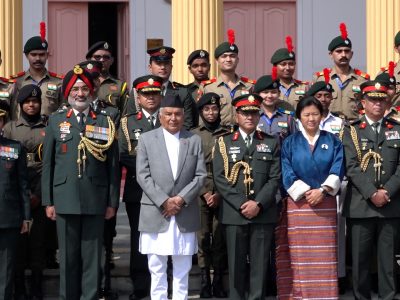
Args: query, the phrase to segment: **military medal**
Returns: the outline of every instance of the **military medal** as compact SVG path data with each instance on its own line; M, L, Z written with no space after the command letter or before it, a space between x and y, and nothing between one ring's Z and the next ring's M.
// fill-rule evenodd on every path
M257 152L266 153L271 153L271 149L267 146L269 145L263 144L260 144L256 145L256 148Z
M64 136L65 138L66 134L69 134L70 133L70 129L71 125L69 122L65 121L59 124L60 129L60 133L65 135Z
M231 157L234 163L235 161L236 163L236 156L237 158L236 154L232 154Z
M6 158L7 160L14 159L18 159L18 149L6 146L0 146L0 156Z
M236 146L231 146L233 147L230 147L228 151L230 155L231 154L239 154L240 152L240 147Z
M387 131L385 132L386 140L390 141L388 140L398 140L400 139L400 135L399 135L398 131Z
M367 142L362 142L362 150L365 151L367 146Z
M104 127L100 127L91 125L86 125L85 134L86 137L89 138L99 140L108 141L109 132L109 128Z

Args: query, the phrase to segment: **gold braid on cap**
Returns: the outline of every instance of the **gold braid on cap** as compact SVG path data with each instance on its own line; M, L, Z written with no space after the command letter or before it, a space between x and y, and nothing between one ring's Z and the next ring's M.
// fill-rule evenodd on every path
M123 132L127 142L128 148L128 152L129 154L132 150L132 145L130 140L128 127L127 122L128 124L128 120L127 116L126 116L122 118L120 122L121 122L121 128Z
M78 157L77 161L78 167L78 178L82 177L81 172L81 164L83 167L83 173L85 170L85 165L86 165L85 161L87 160L86 151L87 150L98 160L104 162L107 158L106 154L103 152L109 149L114 140L115 136L115 126L113 122L109 116L107 116L108 123L108 127L110 131L106 144L100 144L95 142L84 136L81 136L81 140L78 146Z
M358 161L360 162L360 167L362 172L366 172L366 170L368 167L369 163L372 157L374 159L375 177L375 182L380 182L381 165L381 155L378 153L371 150L371 148L362 158L362 155L358 140L358 136L355 127L350 125L350 130L351 138L356 150L357 154ZM339 138L343 141L343 128L339 134Z
M229 170L228 157L226 151L226 147L222 136L218 139L219 149L220 151L223 159L224 167L224 173L225 177L230 185L235 185L238 179L239 172L242 166L244 169L243 173L244 175L244 183L246 187L246 195L250 194L251 184L254 180L251 177L250 167L248 163L243 161L240 161L234 164L231 171L231 173L229 176Z

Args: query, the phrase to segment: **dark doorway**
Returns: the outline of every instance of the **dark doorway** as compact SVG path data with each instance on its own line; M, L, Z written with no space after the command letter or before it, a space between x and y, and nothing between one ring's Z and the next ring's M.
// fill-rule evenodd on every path
M113 65L111 66L110 71L111 74L116 77L118 73L118 69L117 68L118 64L117 57L118 50L117 29L117 7L118 3L89 3L89 47L96 42L101 41L105 41L109 42L112 47L112 51L114 59Z

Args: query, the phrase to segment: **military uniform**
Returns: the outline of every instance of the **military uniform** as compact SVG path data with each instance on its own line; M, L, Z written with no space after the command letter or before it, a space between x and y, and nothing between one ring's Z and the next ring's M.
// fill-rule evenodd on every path
M400 80L400 64L398 60L394 68L394 73L393 75L395 79L396 91L395 95L393 96L392 101L393 105L396 106L400 105L400 84L399 86ZM381 68L379 74L384 73L388 73L388 68Z
M119 138L120 164L127 169L123 197L123 201L125 202L127 214L129 219L131 231L130 271L131 281L132 279L134 293L148 295L150 287L150 276L147 263L147 256L139 253L139 239L140 233L138 227L140 208L140 201L142 194L142 190L136 180L136 149L139 138L143 133L151 130L160 127L159 117L157 117L153 126L145 116L142 111L137 111L136 113L125 116L121 119L121 125L118 134Z
M120 113L123 114L126 112L126 104L128 100L129 94L128 96L127 82L117 79L110 75L108 75L107 78L102 81L98 90L97 95L99 99L110 103L119 110Z
M13 283L17 245L23 220L30 220L30 207L28 183L26 164L26 153L22 146L19 142L8 139L0 135L0 192L0 270L0 299L12 299L13 289L12 290Z
M235 118L235 110L231 103L232 103L232 99L244 94L248 94L250 89L252 88L256 81L243 77L237 76L237 81L235 86L232 90L224 83L222 77L221 77L211 79L207 81L203 81L199 90L199 96L210 92L214 92L220 96L221 110L221 125L233 125L236 123Z
M348 76L345 82L342 83L339 77L334 69L330 69L330 79L329 83L332 85L334 90L332 94L333 99L331 104L330 111L335 114L341 117L346 119L353 120L358 118L358 112L360 108L360 85L369 79L369 75L357 69L351 68ZM323 81L324 79L323 71L316 73L314 77L314 81Z
M24 288L24 269L29 267L32 271L32 292L36 295L42 294L41 287L42 272L46 266L46 219L45 210L41 205L41 185L42 161L42 145L45 135L45 129L48 117L44 116L38 120L36 124L30 125L21 115L17 121L11 121L6 124L4 128L4 136L11 139L19 141L26 151L27 165L27 173L31 198L31 211L33 222L29 235L24 233L19 240L17 255L18 259L16 273L16 290L19 289L21 293Z
M296 122L294 118L294 112L292 111L285 110L278 108L274 113L271 118L268 118L262 110L260 112L260 120L258 125L258 129L270 135L277 137L281 144L285 138L289 135L297 131Z
M278 213L275 198L278 189L281 174L280 170L279 147L275 138L260 131L255 131L248 147L239 130L219 139L215 146L213 164L213 173L215 185L223 200L220 207L220 222L225 225L227 240L230 290L229 299L264 299L265 295L266 269L273 234ZM251 219L247 219L241 212L241 206L249 199L256 201L260 209L258 215Z
M103 234L104 216L107 207L118 208L119 196L119 186L118 147L114 139L113 124L110 118L102 114L96 114L90 109L85 122L86 126L79 125L78 120L72 109L61 109L51 116L46 131L43 154L42 201L45 206L54 206L57 216L57 228L60 252L60 299L95 299L97 295ZM103 157L97 152L92 152L86 139L97 144L96 149L105 148ZM81 151L77 151L80 144Z
M10 107L12 102L13 96L13 86L14 82L13 80L1 77L0 78L0 101L6 101L6 102Z
M286 86L282 81L281 79L280 84L280 94L279 98L284 101L288 103L295 109L298 103L305 95L306 94L309 83L310 82L293 79L290 85ZM283 109L289 109L286 107L282 107L284 106L280 105Z
M41 114L49 116L58 109L64 101L63 97L61 92L62 76L52 72L46 71L42 79L37 83L32 77L29 70L22 72L10 77L15 80L15 84L13 96L12 98L17 99L20 89L24 86L30 84L35 84L39 86L42 92L42 103ZM13 100L11 104L10 113L12 120L17 120L20 113L20 109L18 103L14 100Z

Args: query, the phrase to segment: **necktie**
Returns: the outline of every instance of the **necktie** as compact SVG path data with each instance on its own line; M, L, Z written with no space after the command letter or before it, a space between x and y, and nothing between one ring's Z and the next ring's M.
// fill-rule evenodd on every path
M247 135L245 139L246 147L249 148L251 144L251 139L250 135Z
M375 133L375 141L378 141L379 131L378 133L379 122L376 122L371 125L374 129Z
M154 116L152 115L148 117L148 120L150 124L152 129L154 129Z
M80 112L80 113L77 114L77 115L79 118L79 125L81 129L83 129L85 124L84 120L85 114Z

